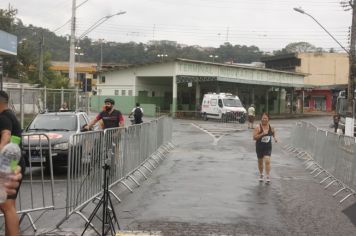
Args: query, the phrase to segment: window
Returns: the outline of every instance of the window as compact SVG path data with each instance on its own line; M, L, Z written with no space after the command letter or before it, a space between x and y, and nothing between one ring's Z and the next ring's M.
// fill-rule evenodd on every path
M121 93L122 96L126 96L126 90L122 90Z
M222 108L223 106L222 100L220 99L219 98L218 103L219 107Z
M128 90L128 96L133 96L133 91L132 90Z
M210 103L211 103L211 106L216 106L217 104L217 99L212 99Z
M77 130L77 116L73 115L61 115L52 114L48 115L39 115L32 121L30 126L29 126L28 130L46 130L44 131L59 130L57 129L64 130L73 131Z
M119 94L119 90L115 90L114 93L117 97Z
M304 100L304 107L305 107L309 108L310 100L310 96L306 96Z
M83 128L83 126L87 125L87 122L82 114L81 116L80 114L79 119L80 128Z
M104 77L106 76L102 76L101 79L101 83L105 83L106 78Z
M230 107L242 107L242 104L240 100L236 99L223 99L223 102L225 106ZM220 105L220 99L219 101L219 107Z
M155 91L152 91L152 97L155 97Z
M148 91L140 91L139 90L138 95L142 97L147 97L148 95Z

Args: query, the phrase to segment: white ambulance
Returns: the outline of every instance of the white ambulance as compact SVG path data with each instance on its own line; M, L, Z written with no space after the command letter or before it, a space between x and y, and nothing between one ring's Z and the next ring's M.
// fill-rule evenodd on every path
M201 113L204 120L207 120L208 118L215 119L220 119L223 121L239 121L240 123L244 123L246 119L246 110L243 106L238 96L235 96L229 93L218 93L220 94L213 93L209 93L204 95L201 108Z

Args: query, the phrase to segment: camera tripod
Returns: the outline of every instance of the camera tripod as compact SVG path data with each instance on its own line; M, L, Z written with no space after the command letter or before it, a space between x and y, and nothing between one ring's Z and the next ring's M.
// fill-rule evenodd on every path
M116 234L115 227L116 224L118 230L120 230L120 228L112 201L110 197L109 186L109 181L110 165L107 164L107 160L103 162L105 163L102 167L104 170L104 175L103 194L99 201L97 205L91 214L81 235L83 236L89 226L93 227L93 228L97 233L98 235L102 235L102 236L106 235L110 231L112 236ZM102 207L102 217L101 221L102 225L101 234L99 233L91 223L101 207ZM111 153L111 151L108 152Z

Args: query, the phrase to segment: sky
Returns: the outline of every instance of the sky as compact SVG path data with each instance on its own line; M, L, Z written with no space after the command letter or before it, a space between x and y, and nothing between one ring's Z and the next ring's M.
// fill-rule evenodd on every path
M264 51L269 52L283 48L289 43L304 41L327 50L333 48L339 52L343 49L309 16L293 11L294 7L299 7L319 21L343 46L348 47L349 41L349 28L351 24L351 11L346 11L341 4L342 0L89 0L77 9L77 27L76 36L80 35L101 18L125 10L126 14L116 16L111 18L89 33L87 36L95 40L102 39L107 41L124 42L141 42L146 43L151 40L169 40L176 41L181 44L194 45L200 45L206 47L217 47L225 42L242 45L255 46ZM30 24L54 30L66 23L71 17L72 0L0 0L0 8L7 8L9 3L18 10L18 16L26 26ZM70 23L55 32L59 35L70 35ZM78 5L86 0L76 0Z

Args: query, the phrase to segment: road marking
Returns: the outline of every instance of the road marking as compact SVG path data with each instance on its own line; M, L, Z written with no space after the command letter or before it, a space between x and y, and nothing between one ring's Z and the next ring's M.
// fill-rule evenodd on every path
M122 231L118 233L117 232L116 236L162 236L161 232L156 232L158 231L154 232L140 231Z
M218 142L226 135L228 135L235 132L242 131L242 129L241 128L231 127L233 126L229 127L225 124L224 127L216 127L216 125L215 124L212 128L210 124L199 124L191 123L191 125L197 128L206 133L212 137L213 137L214 141L213 140L213 145L217 145Z

